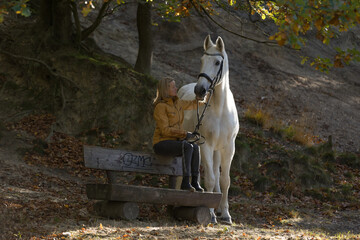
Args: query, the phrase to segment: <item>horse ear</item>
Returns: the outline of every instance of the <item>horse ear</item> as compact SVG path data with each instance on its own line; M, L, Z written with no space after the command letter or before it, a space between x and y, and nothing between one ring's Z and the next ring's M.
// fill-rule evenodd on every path
M221 52L225 51L225 46L223 41L221 37L219 36L216 41L216 48Z
M207 35L206 39L204 41L204 51L205 51L210 48L210 47L214 45L214 44L211 39L210 35Z

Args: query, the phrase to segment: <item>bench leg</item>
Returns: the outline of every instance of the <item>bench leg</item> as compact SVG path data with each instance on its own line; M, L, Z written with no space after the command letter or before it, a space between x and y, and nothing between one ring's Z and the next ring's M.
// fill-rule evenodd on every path
M174 189L180 189L182 178L181 176L169 176L169 188Z
M211 216L210 211L208 207L187 207L181 206L183 207L175 207L174 210L174 217L180 220L189 220L194 221L204 226L208 225L211 221Z
M139 207L137 203L131 202L108 201L107 201L100 201L95 204L94 208L97 213L101 216L106 217L113 219L119 219L119 218L127 220L134 220L138 217L139 213Z

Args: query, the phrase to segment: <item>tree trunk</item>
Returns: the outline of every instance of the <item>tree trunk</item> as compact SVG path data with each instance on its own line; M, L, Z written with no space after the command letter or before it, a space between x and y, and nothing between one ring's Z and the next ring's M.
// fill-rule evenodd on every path
M98 27L102 20L105 14L108 7L113 0L104 1L96 19L90 26L83 30L82 31L77 10L77 2L70 0L41 0L39 19L38 24L40 31L45 32L51 29L51 35L52 39L61 44L70 44L73 40L73 25L72 21L71 14L73 14L76 31L76 42L79 43L86 38Z
M39 17L38 25L40 30L43 31L47 31L52 24L52 10L51 12L52 6L52 1L50 0L41 0L40 4Z
M71 11L70 0L53 0L53 12L52 10L53 16L53 34L54 38L58 40L61 44L70 44L71 42L72 30Z
M139 40L139 47L137 59L135 66L135 70L142 73L146 74L150 74L151 70L152 59L153 51L152 26L151 17L151 3L149 2L144 3L139 1L137 11L137 24Z
M72 40L72 28L71 13L71 9L70 0L41 0L38 25L41 32L45 32L51 30L52 39L61 44L70 44Z

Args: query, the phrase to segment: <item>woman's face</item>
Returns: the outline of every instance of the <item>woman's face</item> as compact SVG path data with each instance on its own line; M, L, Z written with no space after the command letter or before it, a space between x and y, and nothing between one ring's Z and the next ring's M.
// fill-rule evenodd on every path
M168 94L170 97L174 97L177 96L177 88L175 82L176 81L172 81L169 83Z

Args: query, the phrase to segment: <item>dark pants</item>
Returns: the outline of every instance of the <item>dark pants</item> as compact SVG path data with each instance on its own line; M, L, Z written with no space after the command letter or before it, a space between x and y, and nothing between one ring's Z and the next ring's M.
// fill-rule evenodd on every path
M153 146L154 152L159 155L171 156L174 157L178 156L182 156L183 170L183 176L199 176L200 162L199 148L197 144L187 142L186 140L179 141L173 140L166 140L158 143Z

